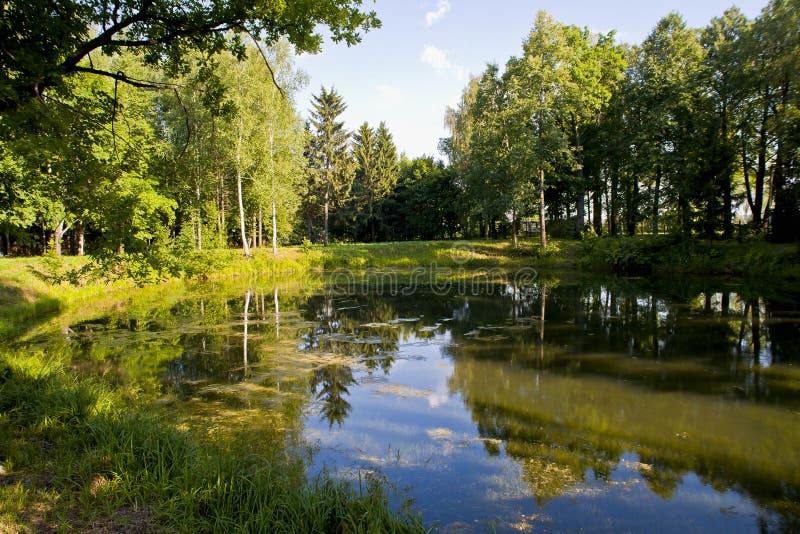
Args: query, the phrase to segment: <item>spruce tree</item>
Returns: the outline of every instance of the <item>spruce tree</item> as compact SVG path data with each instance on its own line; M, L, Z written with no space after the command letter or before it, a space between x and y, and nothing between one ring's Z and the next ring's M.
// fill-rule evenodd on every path
M312 188L317 189L323 205L323 244L327 247L329 240L329 221L331 207L344 199L352 183L352 167L348 150L350 134L345 128L344 123L338 119L347 107L342 97L333 88L329 91L323 86L319 95L313 96L310 124L313 129L309 147L312 164L315 171L312 175Z

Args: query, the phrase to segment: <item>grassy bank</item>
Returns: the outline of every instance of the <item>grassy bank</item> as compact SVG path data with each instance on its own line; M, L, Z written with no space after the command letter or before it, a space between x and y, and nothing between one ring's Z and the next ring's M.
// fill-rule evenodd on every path
M622 274L640 275L677 273L681 274L735 276L766 279L800 280L800 249L797 244L774 244L759 240L717 242L713 241L688 239L677 236L660 236L656 238L645 236L643 237L605 238L590 237L581 241L578 263L584 268L613 271Z
M423 530L419 518L391 511L381 483L366 478L352 485L323 476L307 483L300 462L289 457L268 458L200 439L168 418L153 411L132 385L114 389L97 378L75 378L65 362L42 355L22 356L5 354L0 361L0 532L63 531L115 532L119 531L242 532L415 532ZM247 442L234 439L227 443Z

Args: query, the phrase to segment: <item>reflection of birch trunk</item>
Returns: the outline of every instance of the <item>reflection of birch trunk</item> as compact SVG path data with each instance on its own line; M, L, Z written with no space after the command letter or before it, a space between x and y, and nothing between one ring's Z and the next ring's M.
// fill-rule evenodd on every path
M265 296L264 292L260 292L261 302L261 319L265 321L266 319L266 313Z
M275 323L276 339L280 339L279 328L280 330L279 307L279 300L278 289L277 284L274 288L274 299L275 319Z
M547 290L546 285L543 281L540 286L540 342L539 351L540 361L544 361L544 343L545 329L544 322L545 324L546 302L546 292Z
M740 325L739 333L738 338L737 351L741 357L742 347L742 343L743 345L747 319L749 312L750 304L745 302L745 306L742 321Z
M760 354L761 350L760 321L760 299L757 298L751 307L752 321L751 325L753 342L753 389L756 401L759 399L760 381Z
M658 360L660 357L659 343L658 328L658 321L657 306L655 298L652 296L650 296L650 311L651 319L652 339L652 344L654 356Z
M760 363L761 342L760 335L760 301L758 298L751 306L751 314L752 318L751 329L753 341L753 350L754 366L758 367Z
M515 281L513 284L512 302L513 308L513 324L518 324L519 290Z
M251 296L251 292L249 288L245 295L244 311L243 316L244 325L243 330L244 335L243 342L243 354L244 378L247 374L248 360L248 332L249 310Z

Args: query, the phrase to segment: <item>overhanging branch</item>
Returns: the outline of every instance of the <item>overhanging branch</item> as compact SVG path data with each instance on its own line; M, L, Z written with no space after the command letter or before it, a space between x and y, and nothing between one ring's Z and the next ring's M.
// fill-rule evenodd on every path
M287 98L285 93L278 83L273 70L271 66L265 53L261 47L258 41L251 32L251 31L244 27L244 31L249 35L255 46L259 52L266 66L270 73L273 83L283 98L285 99Z
M76 66L73 71L104 76L135 87L147 89L156 89L160 90L177 88L182 86L175 84L135 79L128 76L121 71L113 72L103 70L84 66Z

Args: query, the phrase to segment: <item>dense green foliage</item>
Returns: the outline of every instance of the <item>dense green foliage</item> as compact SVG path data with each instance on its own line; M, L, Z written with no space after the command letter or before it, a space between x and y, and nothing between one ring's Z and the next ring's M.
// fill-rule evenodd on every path
M690 29L676 12L663 18L640 46L630 47L614 44L614 35L592 35L588 30L560 24L541 12L519 58L510 59L503 74L495 64L469 83L458 106L446 114L452 136L442 142L465 193L470 199L466 230L477 224L483 231L509 216L531 215L535 206L547 211L546 221L569 221L576 235L590 222L596 234L633 235L640 232L733 237L735 221L779 241L797 240L800 219L798 145L800 99L798 21L799 4L793 0L773 0L757 19L750 21L733 7L702 30Z
M27 105L32 98L44 98L48 89L57 88L71 76L79 72L103 76L141 87L156 87L160 84L131 70L117 67L109 68L95 63L101 55L111 57L128 53L141 58L144 64L162 69L171 77L186 73L192 64L203 64L192 54L196 52L206 57L227 50L242 59L246 49L239 37L230 38L229 32L254 36L271 44L285 37L299 52L317 52L322 42L320 27L328 27L333 40L353 44L360 41L360 32L381 26L374 13L361 11L362 0L320 0L285 2L277 0L201 2L188 3L175 0L136 0L84 2L77 0L62 0L55 2L5 1L0 16L0 111Z
M122 3L116 11L65 4L59 13L76 24L53 34L52 50L43 51L33 45L34 25L57 28L53 14L13 3L3 14L4 25L19 24L4 47L0 155L0 227L4 254L92 253L95 271L147 281L191 273L194 251L240 246L245 256L268 244L277 256L279 244L470 238L539 237L540 255L547 254L547 237L579 237L588 225L595 235L622 236L676 234L706 238L763 236L782 242L797 240L800 220L799 160L800 100L797 0L773 0L754 21L733 7L701 29L689 28L677 12L664 17L640 46L619 45L613 32L602 34L558 22L540 12L518 55L470 80L459 103L445 117L451 136L440 141L446 164L429 157L399 158L388 126L363 124L353 133L344 125L345 96L324 87L314 98L305 128L294 99L307 80L293 65L293 53L319 49L318 23L328 27L333 37L351 44L378 23L373 14L360 12L360 2L217 4L174 15L168 2Z

